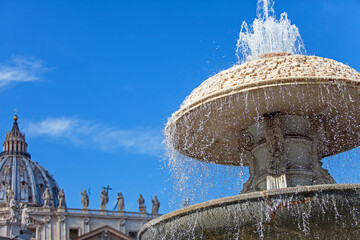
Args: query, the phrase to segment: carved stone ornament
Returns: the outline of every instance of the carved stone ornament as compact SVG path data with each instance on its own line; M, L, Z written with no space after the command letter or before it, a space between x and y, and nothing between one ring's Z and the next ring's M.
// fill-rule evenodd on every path
M64 216L58 216L57 221L58 219L58 221L63 223L65 221L66 217Z
M265 124L266 128L265 133L265 137L268 144L268 150L272 158L270 164L268 171L269 174L275 176L280 176L286 171L287 165L286 157L284 153L284 147L285 143L281 120L280 113L273 113L265 115Z
M123 219L121 219L120 222L120 226L125 226L126 221Z
M254 138L252 134L248 132L244 131L240 134L239 142L240 148L242 148L249 151L253 149L254 145Z
M255 160L253 156L250 151L244 151L242 154L244 155L244 159L250 159L249 162L249 173L250 177L249 177L248 181L243 184L243 188L240 193L244 193L256 191L255 187L255 183L254 179L255 175L254 170L254 162Z
M88 225L90 221L90 218L88 217L84 217L83 219L83 223L86 225Z
M43 220L46 224L50 223L51 219L51 217L49 216L45 216Z
M105 229L101 234L101 238L99 239L104 240L111 240L111 233L107 230Z
M313 140L311 157L310 164L315 174L313 181L313 185L320 184L332 184L336 183L329 173L326 169L322 168L321 156L324 150L325 150L323 146L325 145L326 137L323 119L319 116L317 116L313 118L312 123L310 130Z
M272 157L278 157L284 153L284 138L281 121L279 114L273 114L275 115L270 115L265 117L266 129L265 134L266 140L268 143L268 150Z

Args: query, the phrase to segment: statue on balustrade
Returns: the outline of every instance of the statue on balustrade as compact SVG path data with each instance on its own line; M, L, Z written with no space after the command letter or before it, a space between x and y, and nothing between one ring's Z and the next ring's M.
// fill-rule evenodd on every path
M19 218L19 214L20 208L18 203L14 197L15 196L13 196L10 201L9 206L9 220L13 223L17 223Z
M80 192L82 196L81 197L81 201L82 207L83 209L87 209L89 205L89 197L86 191L86 189L85 189L81 192Z
M146 207L144 203L145 203L145 201L142 195L141 193L138 199L139 209L139 211L143 213L146 212Z
M64 189L62 188L59 193L58 195L58 199L59 203L58 206L59 208L63 208L66 207L65 198L65 196Z
M105 189L106 188L102 188L100 199L101 201L100 210L106 210L106 206L109 200L108 194Z
M117 210L120 211L124 211L125 207L124 197L123 196L121 192L119 192L117 198Z
M30 224L30 219L29 210L27 205L26 203L23 207L21 217L21 229L23 230L27 229Z
M49 190L49 188L46 188L42 196L44 203L43 207L50 207L51 205L51 199L52 195Z
M159 208L160 206L160 202L158 200L156 195L155 194L154 199L150 200L152 201L152 215L158 215Z

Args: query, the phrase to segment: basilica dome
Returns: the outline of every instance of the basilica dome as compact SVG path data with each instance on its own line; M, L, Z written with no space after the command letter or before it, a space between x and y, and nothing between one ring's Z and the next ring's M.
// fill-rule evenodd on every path
M31 156L27 151L27 144L25 140L25 134L20 131L17 122L18 118L15 114L13 126L10 132L6 134L5 140L3 144L3 152L0 153L0 204L9 201L9 192L19 203L25 203L32 206L43 206L43 201L42 196L47 187L52 195L51 200L51 205L56 208L58 204L58 194L60 189L52 175L43 167L38 163L31 160Z

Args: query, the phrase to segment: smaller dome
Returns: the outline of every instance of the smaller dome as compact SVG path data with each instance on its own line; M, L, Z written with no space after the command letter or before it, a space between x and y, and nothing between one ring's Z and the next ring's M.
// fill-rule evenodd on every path
M12 130L6 134L5 142L3 144L3 151L0 155L0 202L6 203L7 199L7 192L11 192L15 199L19 202L35 206L39 206L43 205L43 201L42 196L47 187L52 195L51 203L56 208L58 204L58 199L57 197L60 189L52 175L38 163L31 160L31 156L27 151L27 144L25 140L25 134L20 131L17 122L18 118L15 114Z

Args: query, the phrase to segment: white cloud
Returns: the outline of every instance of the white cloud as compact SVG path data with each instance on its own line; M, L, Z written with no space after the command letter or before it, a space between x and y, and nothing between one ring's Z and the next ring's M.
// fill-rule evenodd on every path
M44 67L42 61L38 60L34 58L30 58L22 56L13 56L9 64L0 64L0 88L6 86L11 83L18 82L29 82L39 80L39 75L49 69Z
M38 123L33 123L29 125L29 132L35 135L42 135L57 136L61 136L65 134L68 134L74 126L76 122L72 119L63 118L61 119L49 119L42 121Z
M42 135L59 139L65 139L76 145L84 145L95 148L99 148L103 150L108 151L119 149L123 149L137 153L154 155L161 153L163 149L162 142L162 134L160 130L138 129L130 129L125 130L117 129L74 118L62 117L64 118L51 118L38 122L29 123L26 130L27 134L31 136L38 136Z
M131 130L102 129L96 133L93 139L96 143L100 144L101 148L105 150L109 150L118 148L122 148L130 150L134 150L139 153L158 153L163 149L162 142L162 135L160 130L158 131L145 129Z

